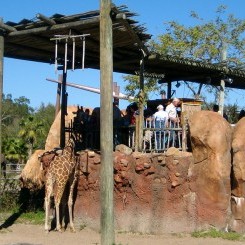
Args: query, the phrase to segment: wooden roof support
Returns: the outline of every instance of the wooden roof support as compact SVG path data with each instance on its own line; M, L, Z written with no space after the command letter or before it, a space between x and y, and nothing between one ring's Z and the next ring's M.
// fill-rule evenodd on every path
M121 23L124 24L124 25L127 29L130 35L133 39L134 41L135 39L135 45L137 45L140 50L144 51L145 55L149 55L149 52L147 48L142 42L136 33L135 33L130 25L127 20L122 18L121 20L120 18Z
M16 32L17 31L16 28L13 27L5 24L1 21L0 22L0 28L1 28L8 32Z
M12 32L7 35L10 36L19 36L31 34L31 35L39 33L41 33L49 31L59 31L61 30L74 28L83 26L87 26L89 28L88 26L90 25L99 25L100 17L94 17L96 18L76 21L70 22L69 23L57 24L50 26L40 27L29 29L16 31L12 30ZM120 19L115 18L117 19L114 22L114 23L119 22L122 20L119 18ZM120 15L119 15L118 17L123 17ZM16 30L15 27L14 29Z
M113 71L113 53L112 46L113 48L112 31L112 21L110 17L111 4L111 0L100 0L100 89L101 93L100 104L100 137L101 159L101 188L100 192L101 200L101 245L113 244L115 243L114 224L114 202L113 204L114 196L113 191L114 187L113 164L113 122L112 93Z
M51 26L56 24L57 23L53 20L39 13L36 15L37 18L43 21L49 25L51 25Z

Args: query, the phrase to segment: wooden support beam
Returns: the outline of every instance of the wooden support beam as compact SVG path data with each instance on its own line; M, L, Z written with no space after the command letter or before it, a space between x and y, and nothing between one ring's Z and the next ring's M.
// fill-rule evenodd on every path
M26 30L13 31L8 34L8 36L20 36L29 34L32 35L40 33L48 32L59 31L67 29L67 30L78 27L85 26L89 29L89 25L91 29L93 25L99 25L100 17L96 17L92 19L87 19L83 20L75 21L69 23L57 24L51 26L39 27ZM121 21L121 19L117 19L113 22L116 23Z
M100 81L100 89L101 93L100 104L100 138L101 160L101 235L101 244L104 245L115 244L114 223L114 186L113 163L113 109L112 105L113 101L112 94L113 70L113 47L111 11L111 0L100 0Z
M42 14L38 13L36 16L37 18L43 21L49 25L51 26L56 24L57 23L53 20L47 17Z
M135 150L138 150L140 152L142 152L143 142L143 136L144 118L144 104L145 100L144 83L144 53L143 53L142 54L142 58L140 61L140 85L139 102L139 113L138 136L138 144L137 142L138 149ZM143 52L143 49L142 51Z
M13 27L5 24L1 21L0 22L0 28L1 28L8 32L16 32L17 31L16 28Z
M171 98L172 90L172 83L173 82L169 81L167 83L167 99L170 99Z
M9 33L8 36L20 36L30 34L30 35L47 32L52 31L58 31L66 29L68 29L68 30L72 28L79 27L85 25L97 25L99 22L99 17L94 17L96 18L90 19L77 21L68 23L58 24L51 26L39 27L26 30L21 30L14 32Z

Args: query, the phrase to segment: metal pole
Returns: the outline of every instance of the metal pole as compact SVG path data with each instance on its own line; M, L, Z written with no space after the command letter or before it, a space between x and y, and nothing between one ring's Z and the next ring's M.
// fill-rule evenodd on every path
M63 67L63 71L62 88L62 96L61 101L62 99L61 108L61 115L60 132L60 147L63 148L65 147L65 117L67 110L67 104L66 85L67 73L65 69L65 67Z
M2 162L2 107L3 91L3 71L4 55L4 38L0 32L0 165Z
M113 111L112 107L113 101L112 91L113 77L113 56L112 25L112 21L110 16L111 10L111 0L100 0L100 89L101 93L100 106L100 138L101 160L101 231L101 245L110 245L115 244L114 223L114 218L113 195L114 187L113 164Z

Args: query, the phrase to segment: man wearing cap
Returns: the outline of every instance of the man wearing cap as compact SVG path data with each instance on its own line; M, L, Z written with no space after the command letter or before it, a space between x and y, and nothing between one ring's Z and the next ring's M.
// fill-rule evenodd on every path
M157 109L159 110L153 115L154 123L154 127L159 129L161 128L165 128L168 121L168 115L166 111L164 111L164 107L162 105L158 105ZM156 149L164 149L165 147L165 134L163 130L157 130L156 133Z
M179 106L180 102L181 101L177 98L174 98L172 102L166 107L166 111L170 120L170 121L175 123L179 122L179 118L177 116L177 107Z

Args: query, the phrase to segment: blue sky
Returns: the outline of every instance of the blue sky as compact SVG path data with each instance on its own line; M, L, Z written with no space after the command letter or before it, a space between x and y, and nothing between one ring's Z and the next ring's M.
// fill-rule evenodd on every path
M212 20L215 16L215 11L219 5L223 4L228 7L227 12L232 13L238 18L244 18L245 0L207 0L203 1L191 0L153 0L149 1L137 0L116 0L112 1L117 5L127 5L129 10L138 14L135 18L140 24L144 24L147 29L147 32L155 38L160 34L164 33L163 24L165 22L174 20L186 26L198 24L190 17L190 11L195 11L206 20ZM31 106L35 108L39 107L42 102L45 104L50 103L55 104L56 98L56 84L46 81L46 78L57 79L53 65L6 58L4 60L4 79L3 90L4 94L12 94L13 98L24 96L30 99ZM44 0L40 1L26 0L14 0L10 1L5 1L1 4L0 13L0 17L2 17L4 22L11 21L18 22L24 18L29 19L35 18L37 13L41 13L48 16L58 13L68 15L99 9L100 0ZM85 107L95 107L100 105L100 95L68 87L68 105L82 105ZM86 69L84 70L68 71L67 81L75 83L99 88L100 84L99 71L95 70ZM230 94L229 98L227 98L226 103L237 103L244 108L244 102L245 92L242 90L236 90ZM114 73L113 80L120 85L122 93L125 83L122 79L122 74ZM175 94L179 97L190 97L192 94L183 94L187 91L181 87ZM120 105L121 109L125 108L129 102L121 100ZM151 99L159 98L158 94L152 95Z

